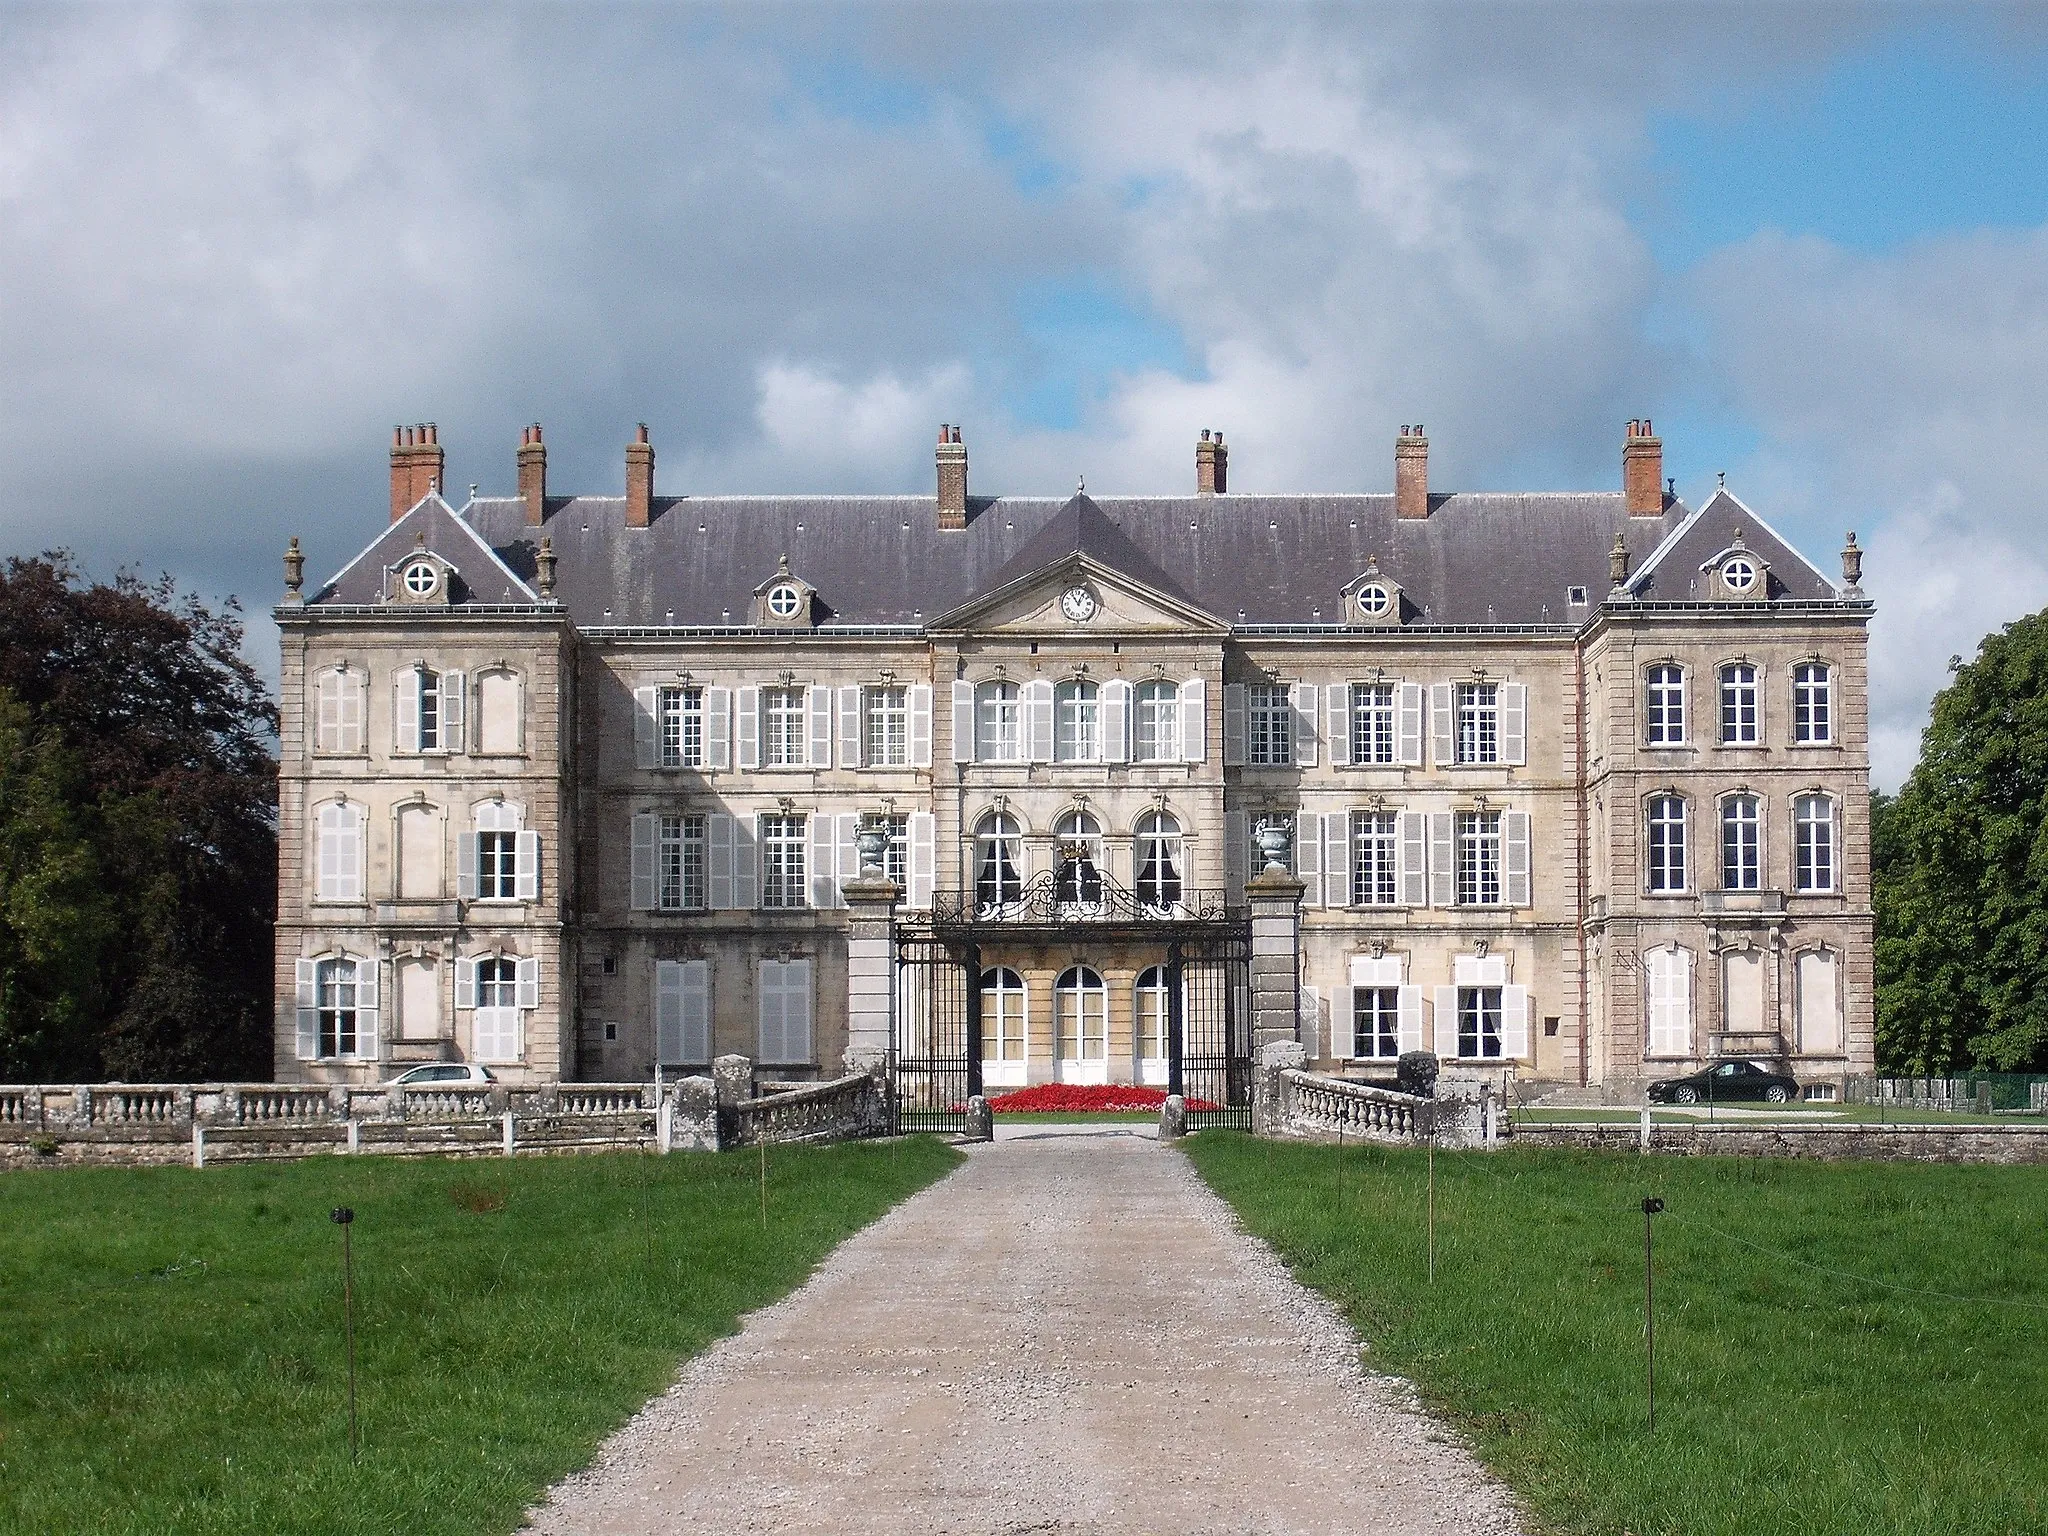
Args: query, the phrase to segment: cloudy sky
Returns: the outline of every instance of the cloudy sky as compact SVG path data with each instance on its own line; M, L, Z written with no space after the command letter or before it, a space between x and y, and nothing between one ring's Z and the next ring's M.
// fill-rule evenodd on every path
M8 551L67 545L99 574L127 564L248 605L253 653L272 666L279 549L296 532L322 574L356 552L383 519L390 423L437 420L454 489L510 490L520 424L546 423L554 488L617 493L633 423L651 424L662 491L929 490L936 422L963 422L977 492L1180 491L1198 427L1227 431L1234 489L1389 489L1398 425L1428 424L1437 488L1542 489L1617 485L1624 420L1652 416L1682 494L1697 505L1716 474L1829 568L1848 528L1869 548L1876 778L1896 787L1949 657L2048 598L2038 512L2048 461L2048 38L2039 8L1692 7L582 6L455 8L9 6L0 20L0 514Z

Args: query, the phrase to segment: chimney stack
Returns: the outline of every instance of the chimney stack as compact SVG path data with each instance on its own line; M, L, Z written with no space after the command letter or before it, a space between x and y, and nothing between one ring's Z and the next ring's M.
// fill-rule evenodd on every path
M937 493L937 527L942 530L964 530L967 525L967 456L959 426L941 423L936 454Z
M1627 515L1634 517L1660 517L1665 510L1661 439L1655 438L1649 418L1628 422L1623 455L1623 487Z
M427 494L440 489L444 470L444 452L438 442L437 424L428 423L395 427L391 455L391 522L395 523Z
M626 448L626 488L624 525L629 528L646 528L650 524L655 472L655 454L650 442L647 424L638 424L636 439Z
M1196 448L1197 494L1203 496L1227 493L1227 449L1221 432L1202 429Z
M546 451L542 441L542 426L537 421L522 430L522 441L517 453L517 474L519 495L525 506L525 525L533 527L541 526L545 516L546 484Z
M1396 511L1398 520L1426 520L1430 514L1428 499L1428 442L1422 424L1402 425L1396 448Z

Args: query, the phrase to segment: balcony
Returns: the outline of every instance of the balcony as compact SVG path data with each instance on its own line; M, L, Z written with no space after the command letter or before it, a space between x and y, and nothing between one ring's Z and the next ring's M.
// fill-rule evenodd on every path
M1708 1033L1709 1058L1758 1058L1780 1061L1788 1059L1791 1053L1784 1036L1778 1030L1762 1031L1729 1031Z
M936 894L931 913L931 925L938 930L974 929L986 932L1069 932L1102 936L1114 930L1160 935L1178 926L1249 920L1249 907L1228 905L1224 890L1191 888L1174 879L1134 893L1091 871L1081 875L1071 866L1058 872L1044 872L1022 885L998 892L975 890Z

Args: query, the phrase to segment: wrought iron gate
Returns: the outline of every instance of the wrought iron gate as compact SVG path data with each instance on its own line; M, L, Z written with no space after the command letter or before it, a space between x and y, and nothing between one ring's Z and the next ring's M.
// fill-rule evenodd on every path
M982 1092L979 957L978 948L926 935L898 935L896 990L891 1072L897 1132L964 1131L968 1099Z
M1250 937L1247 924L1233 923L1172 942L1168 956L1169 1092L1182 1095L1187 1104L1186 1124L1192 1130L1215 1126L1249 1130L1252 1086L1251 1060Z

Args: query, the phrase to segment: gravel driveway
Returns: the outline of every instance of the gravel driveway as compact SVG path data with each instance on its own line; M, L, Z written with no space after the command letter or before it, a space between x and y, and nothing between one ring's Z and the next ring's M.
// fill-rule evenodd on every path
M1357 1340L1327 1303L1295 1284L1265 1246L1248 1237L1177 1152L1129 1132L1066 1133L1043 1127L974 1150L965 1166L838 1248L807 1284L686 1365L676 1384L608 1441L593 1465L550 1492L531 1528L557 1536L802 1531L861 1533L1508 1533L1518 1529L1507 1495L1410 1403L1401 1383L1360 1373Z

